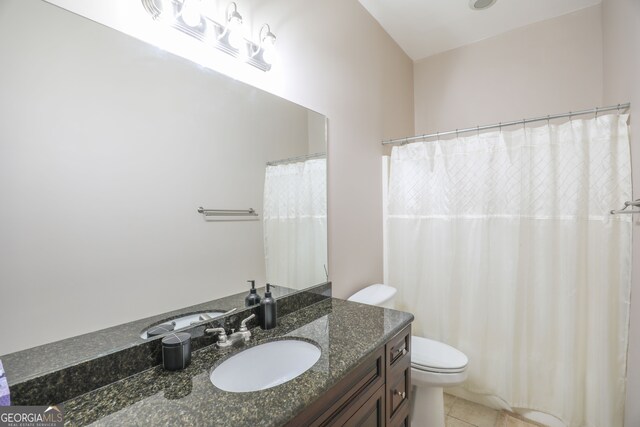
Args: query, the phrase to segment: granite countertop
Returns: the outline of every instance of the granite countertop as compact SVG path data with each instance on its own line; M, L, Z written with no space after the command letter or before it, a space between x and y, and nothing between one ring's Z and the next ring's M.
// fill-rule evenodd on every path
M92 424L98 426L198 425L209 426L279 426L287 422L327 391L369 355L411 322L414 316L407 313L330 298L280 318L277 328L267 331L257 328L251 330L253 334L249 343L237 343L232 347L222 350L211 345L193 353L191 365L181 372L169 372L159 366L64 402L65 408L65 424L76 426ZM284 338L312 341L323 350L320 359L311 369L287 383L261 391L245 393L224 392L211 384L209 377L211 370L231 355L249 347ZM247 369L268 369L268 366L248 366Z
M248 293L247 291L164 313L122 324L101 330L73 337L17 352L0 356L6 371L10 386L46 374L53 372L115 352L135 347L161 338L143 339L140 334L151 326L168 321L186 315L203 312L217 311L226 312L234 308L244 309L244 299ZM282 287L274 287L273 292L274 297L278 298L303 291ZM264 287L258 287L259 294L264 295Z

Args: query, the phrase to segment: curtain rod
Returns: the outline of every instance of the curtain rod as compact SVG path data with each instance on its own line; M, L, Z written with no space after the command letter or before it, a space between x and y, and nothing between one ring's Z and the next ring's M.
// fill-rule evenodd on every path
M477 132L490 129L502 128L503 127L545 121L561 118L571 117L579 115L594 114L598 114L604 112L616 110L618 111L625 110L630 108L630 102L604 107L598 107L591 109L558 114L549 115L540 117L519 120L489 125L479 126L451 131L420 135L411 137L387 140L382 142L383 145L389 145L404 144L415 141L431 138L470 132Z
M312 154L300 156L283 159L282 160L270 161L265 164L268 166L272 166L284 164L288 163L292 163L319 158L326 158L326 153L315 153Z

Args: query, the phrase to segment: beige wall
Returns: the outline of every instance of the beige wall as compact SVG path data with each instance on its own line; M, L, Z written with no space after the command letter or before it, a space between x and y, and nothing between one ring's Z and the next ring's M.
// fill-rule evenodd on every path
M212 68L326 115L329 120L329 254L330 276L334 283L334 296L346 297L365 284L382 281L382 214L379 184L381 178L380 161L382 139L413 133L413 63L380 26L356 0L269 0L241 0L237 2L251 35L256 39L260 26L267 21L276 33L279 61L270 72L264 73L225 55L215 52L174 31L160 32L155 24L142 12L138 2L126 0L49 0L77 13L182 54ZM218 11L228 6L228 1L216 1Z
M604 104L611 104L630 101L632 106L630 122L633 184L635 198L639 198L640 178L640 131L638 125L640 121L636 115L640 110L640 0L604 0L602 5L604 52ZM625 427L640 426L640 353L640 222L634 221L633 253L632 295L628 360L627 397L625 411Z
M417 134L445 131L474 126L594 107L602 102L602 39L600 6L595 6L563 16L534 24L479 42L436 55L417 62L414 69L415 101L415 128Z

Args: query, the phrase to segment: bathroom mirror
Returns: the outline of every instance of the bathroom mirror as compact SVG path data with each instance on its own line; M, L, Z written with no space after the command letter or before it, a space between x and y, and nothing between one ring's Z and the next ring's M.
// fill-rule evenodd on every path
M0 287L0 322L2 326L1 355L250 290L246 280L255 280L260 287L267 281L292 292L328 281L326 197L326 118L318 113L205 68L41 0L1 0L0 5L0 117Z

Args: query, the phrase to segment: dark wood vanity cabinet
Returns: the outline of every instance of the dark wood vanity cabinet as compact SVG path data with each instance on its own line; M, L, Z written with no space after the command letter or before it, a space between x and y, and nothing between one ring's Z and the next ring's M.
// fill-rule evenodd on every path
M287 424L291 427L306 426L318 427L331 426L367 427L398 426L410 427L411 364L411 329L410 324L375 352L320 398Z

